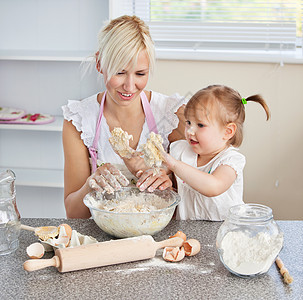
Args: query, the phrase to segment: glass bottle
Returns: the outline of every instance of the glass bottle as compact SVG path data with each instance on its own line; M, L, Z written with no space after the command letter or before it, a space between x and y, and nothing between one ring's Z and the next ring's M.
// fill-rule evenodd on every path
M258 204L242 204L231 207L227 218L220 227L217 234L216 243L217 250L221 261L226 268L232 273L238 276L246 278L257 276L266 273L274 262L283 246L283 234L273 218L272 211L269 207Z
M20 224L20 215L17 208L16 203L15 178L14 172L10 170L5 171L0 173L0 255L10 254L16 250L19 246Z

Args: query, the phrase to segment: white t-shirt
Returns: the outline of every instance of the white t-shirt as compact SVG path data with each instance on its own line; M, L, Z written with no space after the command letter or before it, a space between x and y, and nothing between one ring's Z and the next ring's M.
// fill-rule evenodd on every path
M177 208L176 218L179 220L204 220L221 221L226 219L230 207L239 204L243 204L243 170L246 161L245 156L238 152L238 149L231 146L220 153L204 166L197 167L197 154L193 152L188 142L184 140L180 140L172 143L170 147L170 154L176 159L181 161L202 171L211 174L219 165L228 165L234 169L237 175L236 180L229 189L220 195L213 197L207 197L195 190L177 176L178 193L181 197L181 201Z
M69 100L67 105L62 106L63 114L64 118L72 123L81 134L81 138L86 146L87 147L91 146L95 137L96 125L99 113L100 105L97 100L97 94L96 94L80 101L76 100ZM163 145L166 151L169 144L168 137L173 130L178 127L179 119L175 113L181 105L186 104L186 99L176 94L168 96L152 91L150 104L153 115L157 126L158 132L163 138ZM127 177L132 177L127 171L123 161L114 151L109 143L110 131L104 115L102 115L101 124L100 136L98 144L98 159L102 162L108 162L113 164L126 174ZM149 134L149 129L146 120L145 120L139 141L138 148L143 144L145 144Z

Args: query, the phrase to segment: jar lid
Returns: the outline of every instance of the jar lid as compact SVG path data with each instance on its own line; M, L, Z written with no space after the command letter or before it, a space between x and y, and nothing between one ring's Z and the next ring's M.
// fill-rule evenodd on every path
M14 181L16 177L14 172L11 170L6 170L2 172L0 169L0 184L6 184Z
M242 204L231 207L229 211L229 217L230 219L238 222L249 223L262 223L270 221L273 218L272 209L264 205L258 204L249 203L247 204Z
M0 201L6 201L7 199L8 198L13 197L15 194L15 181L16 177L14 172L11 170L7 170L3 172L2 173L0 169Z

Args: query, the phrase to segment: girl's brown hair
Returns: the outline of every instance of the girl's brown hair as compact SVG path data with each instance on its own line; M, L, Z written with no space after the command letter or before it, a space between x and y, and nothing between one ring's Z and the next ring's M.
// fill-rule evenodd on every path
M254 95L247 98L242 98L238 92L224 85L212 85L200 90L194 94L186 105L184 113L186 118L189 116L190 112L194 110L196 114L198 109L202 111L207 118L216 118L224 126L230 123L235 123L237 127L235 134L227 143L236 147L240 146L243 140L243 124L245 120L245 102L250 102L250 101L259 103L264 108L268 121L270 117L270 111L264 99L259 95Z

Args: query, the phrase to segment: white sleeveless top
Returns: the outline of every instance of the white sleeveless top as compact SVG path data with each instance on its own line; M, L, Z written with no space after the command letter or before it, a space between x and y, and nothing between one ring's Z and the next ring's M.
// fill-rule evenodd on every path
M64 119L71 122L80 133L81 131L81 138L88 149L92 145L96 130L96 125L99 113L100 105L97 100L97 94L96 94L80 101L76 100L68 100L68 104L63 106L62 107ZM178 127L179 119L175 113L181 105L186 104L187 100L177 94L170 96L168 96L152 91L150 105L159 133L163 139L163 145L166 151L169 145L168 136L173 130ZM110 131L104 115L102 115L100 137L98 144L98 160L111 163L115 165L124 165L123 161L114 151L109 143ZM149 135L149 129L146 120L145 120L137 148L138 147L145 143Z
M170 147L170 153L174 158L182 161L206 173L213 173L216 168L221 165L227 165L233 168L237 175L236 180L226 192L214 197L207 197L195 190L182 180L176 176L178 188L178 192L181 197L181 201L177 208L176 218L179 220L202 220L221 221L226 219L230 207L239 204L243 204L243 170L246 162L244 154L239 153L237 148L231 146L217 155L209 162L203 166L197 167L197 155L192 149L186 140L181 140L172 143Z

